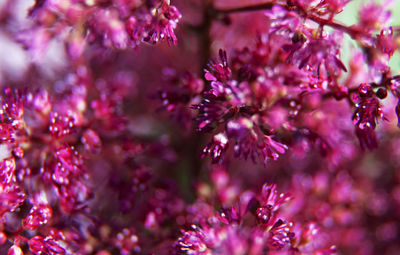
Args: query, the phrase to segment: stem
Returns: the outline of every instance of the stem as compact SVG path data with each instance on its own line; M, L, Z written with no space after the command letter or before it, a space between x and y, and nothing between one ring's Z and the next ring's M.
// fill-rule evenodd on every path
M223 14L229 14L242 12L249 11L253 11L270 10L276 4L272 3L264 3L262 4L258 4L250 6L237 7L229 9L215 9L216 12Z
M216 12L222 14L230 14L243 12L250 11L256 11L271 10L275 6L279 6L289 11L294 11L305 18L310 20L322 26L328 26L342 31L350 35L353 39L357 39L360 37L370 37L370 35L366 33L355 27L347 26L331 19L322 18L314 14L310 14L302 8L298 6L289 6L284 4L274 3L265 3L261 4L257 4L249 6L238 7L225 9L215 9Z
M208 0L204 2L203 13L203 22L201 26L200 33L200 38L199 38L201 54L202 58L201 67L200 73L203 74L204 67L205 69L210 58L211 56L211 48L210 50L211 42L210 32L211 28L213 19L213 13L214 11L213 2Z
M203 173L202 168L202 161L198 154L201 150L204 143L203 139L204 136L197 134L193 134L192 139L186 140L178 145L177 151L181 156L181 158L186 159L181 161L179 166L177 167L183 169L176 174L179 181L182 194L188 202L193 202L194 198L191 192L193 183L191 183L191 180L199 179ZM200 24L196 25L188 25L187 28L196 34L198 43L198 52L200 60L198 75L203 79L205 86L209 86L209 85L204 76L204 71L211 57L211 49L210 49L212 40L210 35L210 31L216 14L213 4L213 0L202 0L202 20ZM191 169L191 171L186 171L187 169Z
M324 19L318 16L312 14L310 15L305 15L305 17L322 26L329 26L335 29L340 30L346 33L354 39L356 40L360 37L369 37L371 36L367 34L355 27L349 27L345 25L335 21L328 19Z

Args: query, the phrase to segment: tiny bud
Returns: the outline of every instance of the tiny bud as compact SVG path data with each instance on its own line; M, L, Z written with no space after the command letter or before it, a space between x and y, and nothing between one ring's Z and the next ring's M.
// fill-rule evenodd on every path
M23 158L24 154L24 150L20 147L16 147L18 148L13 149L13 155L18 158Z
M272 215L272 213L273 207L270 205L266 205L268 206L265 206L258 208L256 212L257 216L257 217L261 222L267 224L270 219Z
M381 99L383 99L387 97L388 93L386 89L384 88L379 88L377 92L376 91L376 96Z
M292 43L299 43L299 42L303 43L307 40L306 36L302 33L301 32L297 32L293 35L292 39Z
M13 245L8 251L8 255L23 255L23 253L20 247L19 247L15 245Z
M41 225L46 224L52 216L52 210L50 206L42 204L38 204L40 205L33 205L29 213L24 219L22 223L24 228L26 229L33 230L37 228Z
M154 229L156 227L157 223L156 214L153 212L149 212L146 217L145 223L145 227L149 229Z
M372 89L371 85L370 85L366 83L362 83L364 84L360 84L360 87L359 85L358 91L361 97L367 97L371 95L372 91Z
M7 239L7 237L4 232L0 232L0 245L2 245L6 243Z
M81 141L84 145L86 150L87 150L93 153L99 153L101 150L101 140L97 133L93 130L91 129L89 129L85 131L81 139Z

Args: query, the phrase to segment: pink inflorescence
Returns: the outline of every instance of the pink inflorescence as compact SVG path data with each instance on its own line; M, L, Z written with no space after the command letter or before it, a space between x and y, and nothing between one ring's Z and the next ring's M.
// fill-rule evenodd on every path
M396 255L400 249L400 76L396 60L400 47L400 25L393 22L392 13L398 3L389 0L358 5L348 0L47 0L2 0L0 4L0 254L17 255L154 255L188 254L195 255L343 255ZM347 10L354 16L353 23L344 20Z
M298 237L294 231L294 224L280 217L279 212L279 208L291 199L288 194L277 194L276 185L269 185L265 184L260 197L256 196L249 197L244 193L237 204L218 213L209 215L206 219L202 220L200 225L191 224L191 229L186 231L182 229L182 234L175 244L178 254L227 254L231 253L236 254L263 254L267 251L275 254L309 254L306 252L314 252L316 254L336 254L336 249L334 248L324 250L314 247L314 251L308 249L303 251L303 246L307 246L309 242L312 242L311 237L317 230L314 224L299 232L309 239L302 240L303 236Z

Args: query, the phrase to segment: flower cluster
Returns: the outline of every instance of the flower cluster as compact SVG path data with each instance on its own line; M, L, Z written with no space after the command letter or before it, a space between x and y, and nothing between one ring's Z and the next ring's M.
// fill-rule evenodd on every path
M355 255L398 254L400 230L400 76L396 63L400 48L400 25L392 22L391 1L360 3L353 0L355 23L342 23L342 10L351 9L349 0L276 0L262 1L240 0L2 0L0 8L0 254L17 255L81 255L144 254L253 255L272 254Z
M254 161L260 159L265 162L269 159L277 159L279 155L285 152L287 148L284 144L279 143L272 138L272 130L266 130L265 116L268 109L255 100L253 102L255 91L252 91L252 85L247 81L234 80L232 71L229 67L226 52L220 50L219 53L220 62L213 61L209 64L209 68L205 74L205 79L210 81L210 87L203 92L204 98L202 103L191 106L199 112L196 118L199 131L205 131L220 130L221 123L225 128L215 135L212 140L203 150L203 155L210 155L215 163L223 160L224 155L230 144L233 144L234 153L236 157L244 158L245 159L250 158Z
M260 197L247 193L242 194L238 203L234 206L227 208L216 214L211 214L206 218L200 220L200 225L191 224L191 230L182 231L182 235L176 242L176 246L178 254L263 254L266 252L276 254L308 254L313 251L316 254L337 254L335 245L328 249L319 249L314 246L314 251L310 250L310 243L313 237L318 231L314 223L309 224L302 230L296 229L297 237L292 223L279 217L278 211L281 206L290 200L290 195L281 193L277 193L276 185L270 185L264 184Z
M171 43L176 44L177 40L174 32L181 15L175 6L171 5L169 0L149 1L137 1L133 2L116 0L117 1L47 1L37 0L34 6L28 11L33 23L30 28L24 28L22 32L21 39L33 52L34 56L41 56L37 54L45 52L48 45L53 38L61 38L65 41L68 53L72 59L79 59L84 52L87 45L94 43L98 41L105 47L111 47L121 49L132 47L136 47L140 42L145 42L153 44L162 40L167 40ZM31 46L30 40L35 40L35 44Z

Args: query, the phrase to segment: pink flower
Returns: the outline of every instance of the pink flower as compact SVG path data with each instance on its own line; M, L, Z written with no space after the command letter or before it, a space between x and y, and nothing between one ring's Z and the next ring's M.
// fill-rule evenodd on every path
M381 30L388 21L390 19L391 13L390 11L385 10L385 7L389 1L384 1L387 3L385 4L379 4L373 1L372 1L363 5L359 12L359 20L360 20L359 24L360 28L361 28L370 33L371 33L376 30Z
M375 133L376 123L377 118L383 118L383 113L379 101L373 93L372 88L369 84L361 84L359 87L359 93L361 97L356 104L356 110L353 116L353 122L355 126L355 131L360 143L361 148L364 149L366 148L371 149L376 148L378 145L377 138Z
M221 48L219 51L219 62L213 61L211 61L208 65L208 71L206 68L205 73L206 71L205 76L206 80L211 81L218 81L223 83L229 80L231 77L232 72L228 66L228 63L226 51L223 51Z
M51 207L45 204L33 204L33 205L29 213L24 219L22 224L25 229L33 230L37 228L41 225L46 224L52 216L52 211Z
M65 249L60 246L57 242L58 240L55 239L51 236L44 237L40 236L34 236L34 237L30 239L28 243L30 251L31 251L36 255L46 254L53 255L62 255L66 254L66 253Z
M49 130L52 135L56 138L60 138L69 134L70 134L71 130L74 126L74 121L73 117L70 116L60 115L56 112L52 112L51 114L50 112L50 121Z
M175 243L178 254L245 254L249 253L257 255L264 254L266 250L274 254L280 252L297 254L301 254L300 249L303 244L298 242L293 231L293 224L285 220L278 218L278 210L281 205L287 201L288 196L282 194L277 199L276 190L276 185L269 185L265 184L263 188L261 199L259 203L254 199L243 199L247 196L243 193L241 199L238 204L229 208L223 208L218 217L211 216L207 219L200 221L200 225L191 225L191 229L186 231L182 230L182 234ZM273 209L268 213L272 216L270 221L259 221L257 225L252 225L251 217L253 216L251 211L253 207L257 206L257 218L259 212L265 208L264 203L268 203ZM315 249L314 253L321 252L324 250Z
M306 67L310 68L313 72L319 76L322 75L326 76L326 75L331 73L336 74L342 70L346 72L347 70L345 66L340 59L340 52L339 47L337 42L338 38L332 36L325 38L308 38L307 42L302 41L294 43L290 46L286 45L285 50L291 51L288 60L298 65L300 69Z
M207 155L211 156L213 162L216 163L222 161L224 154L225 153L227 149L228 139L225 133L217 133L213 138L212 142L209 143L203 150L201 156L204 157Z
M13 247L12 245L8 251L7 255L24 255L24 253L23 253L21 248L19 246L13 245Z

